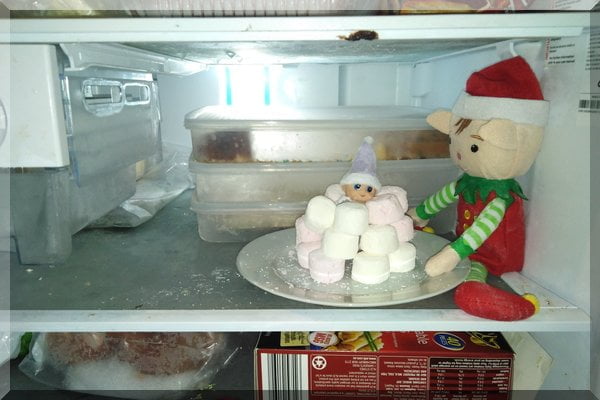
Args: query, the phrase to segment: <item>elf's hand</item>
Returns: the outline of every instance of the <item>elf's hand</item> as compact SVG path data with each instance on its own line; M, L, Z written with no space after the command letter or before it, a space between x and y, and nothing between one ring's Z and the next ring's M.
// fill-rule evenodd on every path
M446 246L439 252L433 256L426 262L425 266L425 270L428 275L434 277L450 271L454 269L458 264L461 260L458 254L450 245Z
M419 217L416 212L416 208L410 208L407 212L406 214L412 219L415 226L420 227L424 227L428 225L429 221L428 219L424 220Z

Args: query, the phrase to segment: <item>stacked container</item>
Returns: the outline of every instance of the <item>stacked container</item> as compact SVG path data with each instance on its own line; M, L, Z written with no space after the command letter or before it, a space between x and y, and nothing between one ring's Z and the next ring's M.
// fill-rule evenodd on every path
M198 228L201 239L213 242L247 241L271 231L293 226L296 218L303 214L308 200L316 195L323 194L330 184L338 183L350 167L352 158L365 136L372 136L378 161L378 176L383 185L397 185L407 190L410 204L415 205L444 184L458 177L458 171L448 157L448 138L434 130L424 121L428 110L406 107L339 107L294 109L273 107L243 108L211 105L186 114L185 127L191 131L193 148L189 165L196 182L196 187L191 206L198 216ZM453 216L449 213L438 221L437 229L441 233L451 231Z

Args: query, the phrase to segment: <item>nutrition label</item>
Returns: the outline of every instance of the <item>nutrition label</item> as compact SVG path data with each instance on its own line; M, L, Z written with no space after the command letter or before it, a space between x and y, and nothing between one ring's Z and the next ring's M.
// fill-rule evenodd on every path
M328 354L313 357L310 378L311 399L316 400L336 398L371 399L388 399L401 400L405 399L424 400L476 399L486 400L509 399L512 360L507 358L490 359L472 358L433 358L418 356L364 356L332 355Z
M442 400L459 397L462 393L469 394L471 399L508 399L511 375L511 359L505 359L439 358L430 358L430 399Z

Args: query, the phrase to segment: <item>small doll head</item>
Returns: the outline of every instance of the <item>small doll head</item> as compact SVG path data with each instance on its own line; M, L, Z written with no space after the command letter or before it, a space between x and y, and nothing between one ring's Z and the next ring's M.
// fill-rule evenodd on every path
M364 203L370 200L374 197L376 193L376 189L369 185L357 183L355 184L347 184L342 186L344 191L345 195L353 201Z
M351 169L344 175L340 182L343 190L347 197L354 201L364 203L372 199L381 188L381 184L376 175L376 158L375 153L372 147L373 139L369 136L365 138L353 160Z
M548 116L549 105L543 98L538 81L528 64L520 56L498 63L472 74L467 83L467 92L462 93L451 111L443 110L436 111L427 117L427 122L441 132L450 135L450 156L459 167L469 175L489 179L508 179L523 175L531 166L540 148L544 129Z

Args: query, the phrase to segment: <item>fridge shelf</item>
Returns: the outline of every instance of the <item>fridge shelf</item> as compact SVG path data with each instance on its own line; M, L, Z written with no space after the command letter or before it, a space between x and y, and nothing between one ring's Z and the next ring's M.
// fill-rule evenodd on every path
M481 14L465 15L458 18L452 15L340 16L331 17L177 18L160 18L26 19L0 20L0 43L24 44L29 43L61 44L72 52L71 61L77 61L80 50L93 46L86 61L102 65L114 55L131 54L126 66L133 68L143 67L152 71L182 74L193 73L213 64L263 64L400 62L411 63L449 54L453 54L506 40L536 40L554 37L579 36L590 23L590 13L570 13L500 14ZM344 40L357 31L375 31L378 40Z
M189 208L191 192L186 192L156 215L154 219L133 230L89 230L80 232L73 237L73 253L66 264L53 266L41 265L31 266L19 265L16 254L11 253L11 331L248 331L323 330L484 330L544 332L555 331L590 331L590 318L586 313L517 273L508 275L508 283L517 289L534 292L540 297L542 308L538 314L527 320L516 322L496 322L468 316L453 305L452 291L422 301L387 307L342 309L313 305L286 299L266 292L254 286L238 274L235 264L236 256L245 243L207 243L198 238L195 215ZM505 283L496 278L493 285L506 287Z
M590 25L590 14L585 12L558 13L553 12L522 14L476 14L462 15L460 19L453 15L340 16L326 17L270 17L180 18L103 18L85 19L77 18L59 19L14 19L2 22L1 27L7 25L10 29L1 29L0 41L18 43L104 42L204 42L293 41L339 41L357 30L371 30L377 32L379 40L492 38L519 38L573 36L581 34L582 28Z

